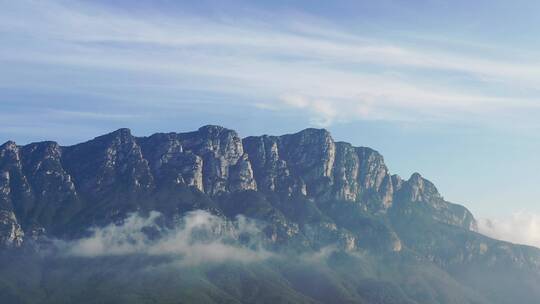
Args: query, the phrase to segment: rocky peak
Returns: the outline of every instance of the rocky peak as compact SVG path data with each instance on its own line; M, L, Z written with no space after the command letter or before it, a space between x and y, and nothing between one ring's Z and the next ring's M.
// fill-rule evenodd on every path
M114 131L112 132L104 135L100 137L107 138L119 138L119 139L124 141L129 140L133 139L132 138L131 130L128 128L121 128Z
M186 150L191 150L197 154L214 153L212 154L222 156L228 160L236 162L243 154L242 140L235 131L218 126L208 125L198 129L196 132L184 133L179 134L183 142L183 144Z
M141 149L136 140L131 134L130 130L123 128L81 144L65 148L63 162L68 170L79 184L80 189L87 194L93 194L121 189L127 190L130 189L150 189L153 185L153 179L147 161L143 157Z
M6 161L10 160L18 162L19 158L19 148L14 141L7 141L7 142L0 146L0 158L5 160Z
M140 143L143 155L149 162L152 168L153 172L157 172L163 165L168 163L178 155L184 152L181 141L176 133L157 133L147 137L137 139L139 143Z
M307 146L312 147L312 151L318 148L322 151L318 151L323 155L334 148L334 141L330 133L326 129L322 129L308 128L293 134L288 134L279 137L284 146L294 144L301 147L305 147Z
M266 135L249 137L243 140L243 145L252 165L256 182L261 191L275 191L289 195L296 194L315 196L327 195L332 190L328 187L333 181L333 166L335 158L335 144L328 131L321 129L306 129L297 133L280 136L270 136Z
M333 181L333 171L335 159L335 143L327 130L321 129L306 129L295 134L285 135L280 137L280 152L287 164L292 176L298 177L298 183L305 183L307 193L311 196L317 196L324 195L330 190L329 186Z
M462 227L468 230L476 230L476 221L471 213L465 207L445 201L438 191L434 184L424 178L418 173L413 173L407 181L403 181L397 176L392 176L392 182L395 186L395 192L394 199L397 203L393 211L397 212L400 217L406 217L416 213L421 214L425 217L437 221L456 226Z
M158 133L148 137L139 139L144 157L149 162L153 175L156 180L156 184L160 187L167 187L181 185L195 186L199 191L204 192L203 179L203 161L201 156L197 155L190 151L185 151L183 145L181 135L176 133Z
M16 142L9 140L8 141L1 145L0 146L0 150L13 150L17 148Z
M126 146L128 148L135 143L135 137L131 133L130 129L126 128L121 128L117 130L97 137L89 141L69 147L67 148L85 147L83 146L90 147L117 147Z
M198 131L201 134L205 134L209 136L210 137L217 137L223 132L234 132L234 131L218 125L206 125L199 128Z
M310 128L297 133L280 136L269 136L249 137L243 140L245 149L253 166L254 173L258 186L261 190L285 192L289 194L297 192L301 194L320 199L334 199L359 202L360 203L370 201L370 208L381 209L386 209L391 206L393 197L392 182L383 158L377 151L362 147L354 147L350 144L342 142L335 142L327 130Z
M429 181L425 179L418 173L413 173L407 181L407 185L409 192L410 198L409 196L410 201L415 202L428 202L436 200L442 199L437 189L434 184Z
M302 144L319 144L323 143L334 142L332 137L329 131L325 129L311 128L307 128L305 129L293 134L288 134L281 136L283 139L290 138L295 138L295 141Z
M235 131L218 126L210 125L199 128L197 132L183 133L178 134L182 144L184 151L193 153L202 159L202 172L203 188L206 193L213 195L220 193L229 191L230 168L237 164L244 154L242 140Z
M414 184L423 184L423 177L417 172L413 172L415 173L412 173L408 180L409 183Z
M78 196L71 175L64 170L62 162L62 149L58 143L50 141L28 144L22 148L23 171L30 185L33 195L33 199L24 206L25 214L28 223L24 224L33 225L35 221L40 223L41 229L49 229L52 225L61 223L62 213L67 210L77 208ZM52 220L57 217L56 221Z
M10 193L16 195L22 192L21 196L26 197L31 195L31 191L26 177L23 172L21 157L21 148L12 141L8 141L0 147L0 174L8 178L8 183L4 184L4 191L9 190Z
M61 148L59 144L53 141L43 141L45 142L32 143L27 145L22 148L23 154L36 154L43 158L50 159L50 158L55 159L59 159L62 153Z

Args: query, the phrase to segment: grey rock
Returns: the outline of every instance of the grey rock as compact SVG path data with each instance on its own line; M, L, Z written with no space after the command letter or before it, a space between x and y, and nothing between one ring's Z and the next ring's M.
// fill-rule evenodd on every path
M148 160L153 175L157 184L166 185L183 184L197 188L200 192L204 192L202 169L203 171L203 161L201 157L189 151L184 151L181 139L177 133L159 133L146 138L140 139L143 155Z
M290 195L293 191L294 179L292 178L285 159L280 154L280 137L266 136L256 137L248 137L243 140L243 145L246 152L252 165L253 173L259 190L269 192L285 192Z
M237 162L235 165L230 168L229 185L229 190L232 191L253 190L257 190L257 185L255 181L251 164L248 159L248 155L244 154Z
M6 227L3 231L4 240L20 237L25 230L29 237L50 233L60 236L68 221L76 219L86 223L105 222L121 216L130 210L138 210L162 196L173 198L186 187L211 198L243 191L256 191L288 197L304 197L309 200L331 205L333 201L343 201L358 205L360 210L374 214L383 214L389 211L406 214L413 204L425 204L432 209L430 216L437 221L475 230L476 221L464 207L445 202L432 183L415 174L407 181L389 173L382 156L375 150L342 142L335 142L328 131L321 129L307 129L294 134L279 136L257 136L241 139L235 131L218 126L208 125L193 132L181 133L159 133L146 137L134 137L128 129L121 129L74 146L62 147L54 142L34 143L20 147L10 141L0 147L0 207ZM345 247L357 247L358 238L328 227L333 226L330 221L327 226L321 224L305 226L305 234L320 239L341 238ZM290 222L282 235L297 235L302 228ZM399 238L391 242L398 244Z
M21 227L18 222L16 217L13 211L0 210L0 248L11 248L20 247L23 243L24 237L24 233Z
M205 126L194 132L179 134L185 151L189 151L201 157L203 161L203 185L205 193L213 195L228 191L229 170L232 166L236 165L244 153L241 139L236 132L219 126Z
M396 209L400 212L409 214L415 210L421 210L416 206L425 206L429 208L428 216L440 222L452 225L463 227L469 230L477 231L477 223L473 216L465 207L445 201L438 191L434 184L417 173L413 173L408 180L404 182L400 179L396 177L393 178L395 184L399 190L396 193L394 198L397 203Z
M109 134L98 137L88 142L65 148L63 154L63 163L66 169L72 176L78 187L78 192L92 198L97 198L108 193L119 191L130 191L141 192L150 189L154 186L153 178L147 160L143 158L141 149L136 140L131 134L130 129L120 129Z

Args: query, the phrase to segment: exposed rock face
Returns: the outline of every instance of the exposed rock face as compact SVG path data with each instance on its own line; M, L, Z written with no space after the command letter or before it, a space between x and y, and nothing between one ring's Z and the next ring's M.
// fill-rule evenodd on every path
M205 126L194 132L182 133L155 134L149 137L137 139L141 144L144 156L149 162L153 176L157 178L158 184L169 183L193 186L199 190L210 195L214 195L224 192L243 190L257 190L250 163L244 154L242 142L236 132L217 126Z
M338 199L349 201L356 201L360 192L360 180L359 176L360 172L360 160L356 149L347 143L339 142L336 145L336 153L334 175L334 181L335 185L334 192L334 196Z
M259 191L271 191L292 193L295 181L291 175L286 162L280 154L281 152L280 147L281 145L279 137L265 135L260 137L249 137L243 140L244 148L249 157L254 172L254 176L257 182Z
M382 156L377 152L371 149L362 147L354 147L347 143L335 142L326 130L307 129L298 133L278 137L272 136L250 137L244 139L244 147L253 165L255 177L260 191L271 191L284 192L290 195L297 193L319 199L336 199L367 204L368 201L375 203L372 207L377 210L386 209L391 206L393 193L391 179Z
M23 241L24 233L21 227L18 223L14 213L4 210L0 210L0 241L1 247L18 247L22 245Z
M244 153L242 143L236 132L217 126L204 126L195 132L179 134L185 151L189 151L201 157L203 162L203 185L205 193L212 195L228 191L229 185L228 181L230 168L235 165Z
M30 192L30 188L26 179L22 171L22 166L20 156L20 150L14 142L10 141L0 146L0 247L17 247L21 245L23 241L24 233L16 216L13 200L21 199L21 204L25 204L31 196Z
M333 178L332 172L335 159L335 145L330 135L326 130L311 129L307 129L296 134L281 136L282 149L282 153L292 175L298 179L299 183L305 184L307 195L316 197L323 195L328 191L328 187L332 184Z
M66 169L73 177L79 193L93 199L98 199L104 195L115 192L129 191L140 192L154 187L154 182L147 160L143 158L141 149L137 142L128 129L121 129L112 133L98 137L88 142L65 148L63 155L63 163Z
M477 230L477 225L473 216L465 207L447 202L444 199L439 193L436 187L429 181L425 179L418 173L414 173L408 180L404 182L397 176L393 178L393 183L397 189L395 199L397 205L395 209L402 213L411 213L413 209L418 209L419 206L429 208L427 212L429 216L441 222L466 228L475 231Z
M24 146L21 151L24 171L33 193L33 202L32 206L25 215L27 225L36 224L46 227L50 227L54 222L59 223L64 222L65 217L70 211L75 212L78 208L78 196L71 176L64 169L62 165L62 149L56 142L43 142Z
M364 191L373 193L376 197L375 201L381 201L383 210L390 207L392 203L393 189L390 176L381 154L369 148L357 148L357 153L359 154L360 164L360 175L361 185Z
M326 195L333 180L333 173L335 157L335 144L327 130L307 129L295 134L277 137L271 136L249 137L244 140L245 149L253 165L256 180L262 191L274 191L286 193L289 195L298 194L317 197Z
M159 133L146 137L134 137L128 129L121 129L74 146L62 147L54 142L43 142L20 146L10 141L0 147L0 240L3 245L19 246L23 239L23 230L30 237L49 232L57 236L71 219L98 217L101 209L111 219L129 210L138 210L154 201L177 197L176 189L192 189L211 199L244 191L255 191L268 194L276 194L285 199L300 197L330 206L336 201L347 202L356 206L355 212L382 214L394 209L406 214L414 204L426 204L433 209L432 216L438 221L471 229L475 227L474 217L463 207L445 202L430 182L415 173L407 182L396 176L391 176L382 156L377 151L364 147L355 147L347 143L334 141L327 130L307 129L294 134L279 136L260 136L241 139L236 132L219 126L205 126L196 131L187 133ZM317 224L304 224L304 228L284 229L294 234L303 233L322 239L341 239L345 247L357 247L364 239L334 226L336 224L319 219ZM398 238L389 231L387 238L394 248L402 248ZM288 222L282 214L278 222L293 228L297 223ZM361 229L354 220L351 225L360 233L372 233Z
M252 168L248 158L247 154L243 154L241 158L237 162L234 166L231 166L229 170L229 185L228 189L231 191L254 190L257 190L257 185L254 177Z
M414 173L405 184L405 186L402 190L402 194L404 195L406 200L412 202L441 202L442 198L439 193L435 186L429 181L422 178L419 173Z
M195 187L200 191L204 191L203 182L203 161L201 157L188 151L184 151L181 140L176 133L169 133L167 134L159 133L140 140L143 154L148 161L153 175L158 185L176 184L184 184Z

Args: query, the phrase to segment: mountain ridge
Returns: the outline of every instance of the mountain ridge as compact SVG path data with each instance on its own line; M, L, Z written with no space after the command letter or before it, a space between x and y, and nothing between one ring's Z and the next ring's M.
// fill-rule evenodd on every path
M0 147L0 289L19 303L56 303L70 294L79 299L97 282L102 282L106 292L99 296L114 302L117 288L136 294L117 274L135 275L140 284L154 286L144 269L158 260L171 258L129 254L116 261L115 256L84 257L46 254L63 250L54 244L75 244L103 229L115 231L136 215L143 219L159 212L159 226L144 227L144 237L160 239L160 231L170 231L192 212L204 212L226 224L212 233L234 228L239 217L257 221L263 249L283 258L248 264L215 264L193 268L193 281L172 280L175 284L162 291L166 294L192 286L193 295L179 293L179 297L203 299L210 287L215 296L206 303L219 303L224 298L234 299L234 303L252 302L257 297L261 303L274 303L278 294L284 302L329 303L485 303L536 303L540 293L536 287L540 282L540 249L492 239L478 233L474 216L463 206L446 201L433 183L414 172L407 180L391 173L380 153L372 149L335 141L325 129L308 129L280 136L263 135L240 138L235 131L218 126L208 125L191 132L180 133L170 132L137 137L125 128L68 147L49 140L20 146L10 140ZM314 264L302 256L319 256L330 248L333 253ZM242 233L231 233L236 244L250 243ZM29 280L18 268L26 269L37 276ZM74 280L72 290L64 292L63 283ZM252 292L241 287L249 281L255 288ZM160 299L161 292L149 290L148 294ZM18 287L34 283L31 292ZM57 299L46 296L54 289ZM229 278L249 280L229 282ZM138 302L148 303L142 295ZM78 275L80 267L87 271Z
M20 246L24 234L35 234L32 229L42 231L45 227L31 228L32 223L17 220L23 214L38 212L40 201L54 200L60 210L47 210L55 215L68 205L75 206L83 199L98 200L112 190L106 188L112 185L136 193L154 190L164 184L182 184L193 187L210 196L248 190L283 193L289 196L300 195L320 200L336 199L358 203L374 212L385 212L397 200L403 200L403 196L410 196L409 200L418 202L437 201L441 209L446 204L433 184L414 172L407 181L390 174L382 155L370 148L353 146L344 142L335 142L327 130L309 128L296 133L279 136L251 136L241 139L235 131L217 125L206 125L196 131L181 133L156 133L149 136L134 137L129 129L123 128L82 143L64 147L53 141L36 142L21 146L9 141L0 146L0 170L4 178L1 184L4 193L1 206L5 214L2 221L10 232L2 237L3 243ZM445 219L449 223L468 226L472 231L476 229L474 217L463 207L461 221L458 216Z

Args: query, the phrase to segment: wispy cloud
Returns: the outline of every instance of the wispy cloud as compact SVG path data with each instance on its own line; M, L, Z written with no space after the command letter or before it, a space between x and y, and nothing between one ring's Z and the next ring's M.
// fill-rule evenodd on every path
M178 13L147 14L109 9L84 2L22 1L4 3L0 16L0 27L5 38L0 51L0 61L13 68L24 64L29 71L13 79L6 71L0 72L0 80L5 84L22 87L37 85L60 88L66 85L111 97L127 94L134 99L151 99L156 108L162 103L156 91L169 92L171 97L181 97L184 90L228 94L242 97L250 105L281 111L300 109L317 125L328 125L335 122L363 119L390 120L442 120L499 118L513 112L538 110L537 96L519 94L524 90L535 91L540 84L540 64L510 59L491 59L458 51L450 52L431 47L428 42L412 46L398 41L390 42L362 35L309 18L271 22L257 16L236 20L197 17ZM505 94L494 92L490 86L502 87ZM471 89L467 83L478 84L479 89Z

